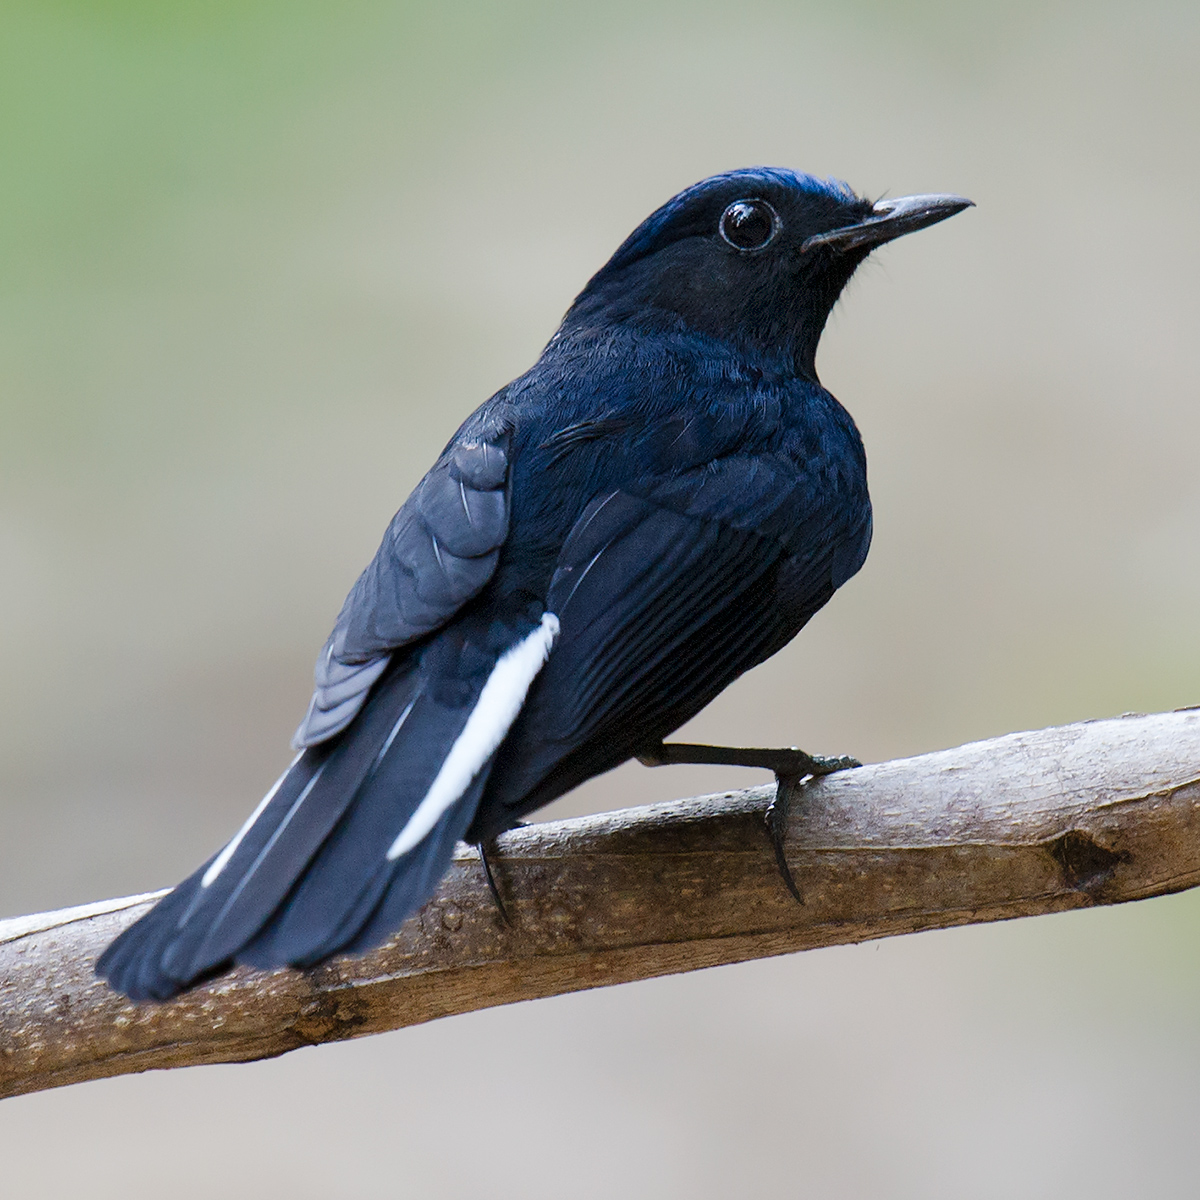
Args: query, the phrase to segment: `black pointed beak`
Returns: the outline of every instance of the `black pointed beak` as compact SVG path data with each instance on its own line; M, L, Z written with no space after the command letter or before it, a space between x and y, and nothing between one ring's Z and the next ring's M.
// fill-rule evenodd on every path
M931 194L879 200L873 207L871 215L862 222L808 237L800 249L805 252L818 246L827 246L840 252L865 247L873 248L903 235L931 226L973 205L972 201L956 195Z

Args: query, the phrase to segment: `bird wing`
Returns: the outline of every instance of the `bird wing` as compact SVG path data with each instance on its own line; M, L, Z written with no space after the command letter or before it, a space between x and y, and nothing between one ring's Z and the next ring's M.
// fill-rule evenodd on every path
M460 432L394 517L375 556L351 590L317 662L313 697L292 742L296 749L318 745L344 730L360 711L371 688L383 674L394 651L440 628L488 583L495 569L509 524L507 429L494 427L481 434Z
M769 456L733 456L637 490L614 491L595 498L582 515L564 545L545 605L561 623L554 653L532 687L521 714L497 756L471 835L487 836L595 774L615 766L684 723L740 674L779 649L832 594L842 547L855 529L789 461Z

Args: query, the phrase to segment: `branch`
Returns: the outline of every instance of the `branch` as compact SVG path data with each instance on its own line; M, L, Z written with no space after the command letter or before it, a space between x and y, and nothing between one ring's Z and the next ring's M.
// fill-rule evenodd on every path
M867 767L803 784L791 794L785 852L805 899L798 905L780 879L763 822L770 787L520 828L502 837L495 869L515 926L500 923L475 851L462 846L436 897L381 950L304 971L257 972L243 967L166 1004L131 1006L91 974L99 950L149 906L157 893L0 922L0 1097L146 1069L266 1058L306 1045L360 1036L481 1008L732 962L922 930L1127 901L1181 890L1200 884L1200 711L1186 710L1016 734L947 751Z

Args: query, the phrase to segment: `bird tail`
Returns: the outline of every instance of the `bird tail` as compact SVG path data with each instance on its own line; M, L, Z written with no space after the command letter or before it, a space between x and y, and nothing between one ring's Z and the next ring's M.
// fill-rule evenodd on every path
M496 748L509 729L554 640L558 622L549 613L534 628L459 625L444 631L413 656L393 663L377 684L357 720L334 740L302 751L232 841L113 942L97 962L97 972L133 1000L165 999L237 962L261 967L308 966L344 950L362 951L380 943L430 897L474 815Z

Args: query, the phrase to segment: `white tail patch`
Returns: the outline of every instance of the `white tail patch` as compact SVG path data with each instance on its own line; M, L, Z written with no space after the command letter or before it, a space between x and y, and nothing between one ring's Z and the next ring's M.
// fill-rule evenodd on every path
M415 705L420 693L411 700L395 723L385 742L377 754L372 770L376 769L392 745L402 726L403 726Z
M203 875L201 882L202 889L209 887L225 868L243 840L278 791L282 783L301 756L299 753L289 766L263 798L232 840L227 844Z
M396 859L416 846L433 828L444 813L460 798L511 728L524 702L529 688L547 660L559 631L559 620L554 613L545 613L539 626L523 640L499 658L461 732L448 753L426 795L387 852L388 862Z

